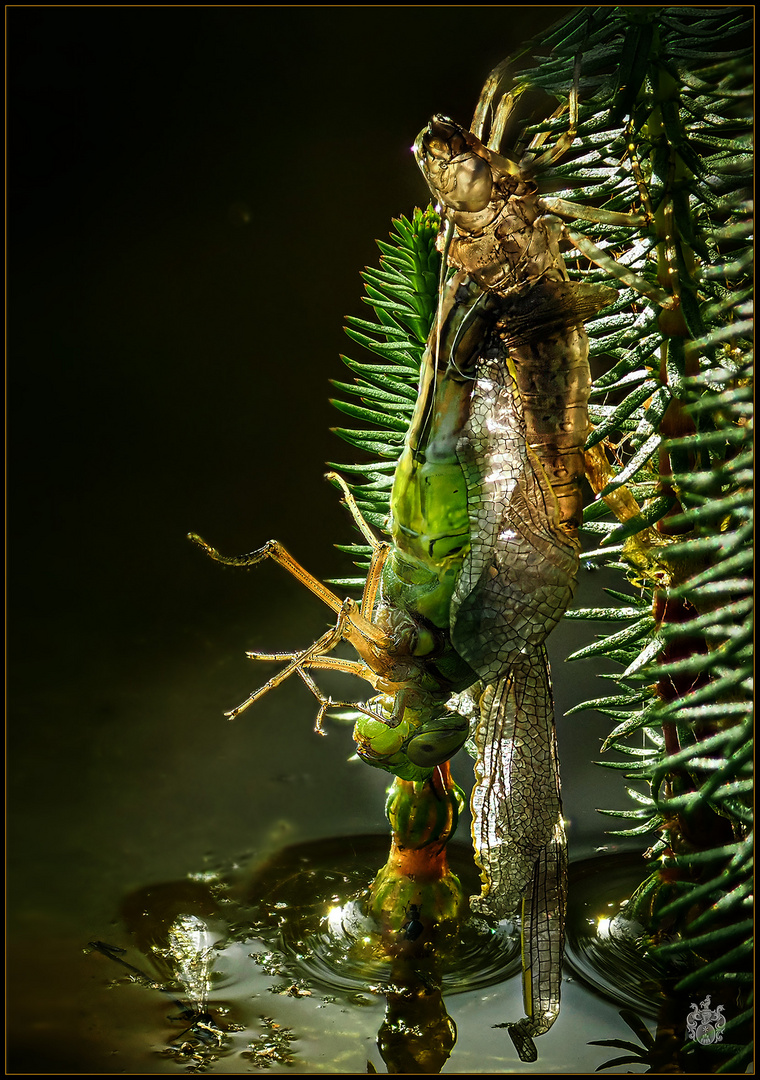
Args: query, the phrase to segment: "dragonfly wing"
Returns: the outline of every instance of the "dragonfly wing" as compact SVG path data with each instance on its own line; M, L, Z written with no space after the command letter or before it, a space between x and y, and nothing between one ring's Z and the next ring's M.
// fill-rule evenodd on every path
M521 1060L535 1060L536 1053L531 1038L547 1033L559 1014L567 896L567 849L563 823L560 816L550 842L541 852L536 862L530 886L524 900L522 924L523 943L523 993L526 1017L508 1028Z
M539 646L513 665L508 674L485 688L473 737L477 751L474 786L471 800L473 841L482 882L481 895L470 899L473 911L498 919L517 914L529 883L534 879L537 864L562 829L558 761L549 670L545 647Z
M560 529L558 503L541 464L526 443L525 425L519 394L508 363L503 357L480 360L470 402L470 413L457 445L457 454L467 485L471 545L457 580L451 604L451 638L457 651L487 683L499 679L521 655L540 646L566 609L575 588L579 545Z

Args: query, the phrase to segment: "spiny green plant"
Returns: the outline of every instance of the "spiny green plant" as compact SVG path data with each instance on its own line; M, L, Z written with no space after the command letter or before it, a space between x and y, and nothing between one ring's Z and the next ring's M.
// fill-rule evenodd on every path
M649 925L654 953L666 961L678 956L689 968L673 988L690 994L730 987L740 1007L711 1051L718 1072L744 1068L752 1051L745 1038L750 1006L752 867L752 418L751 293L752 65L749 8L583 8L525 48L512 66L512 94L535 100L538 91L561 103L579 97L577 132L570 152L536 179L552 197L623 213L644 211L646 225L601 225L580 213L574 227L657 290L675 299L665 308L625 282L615 302L586 326L600 371L592 390L589 474L600 495L584 511L588 563L620 570L629 587L610 591L613 605L569 612L567 617L625 624L574 655L605 658L620 668L614 693L580 704L571 713L595 708L614 722L602 749L622 758L602 763L625 773L632 806L610 812L631 821L620 835L650 835L651 872L629 905ZM338 468L352 475L356 496L367 519L383 529L395 464L413 405L419 364L434 308L440 263L434 245L437 221L431 209L394 223L394 244L381 244L381 269L366 272L367 298L378 321L350 320L349 337L381 358L378 364L347 362L357 381L337 386L363 403L336 403L346 414L374 428L337 433L382 462ZM570 109L525 127L515 140L518 150L541 132L548 147L570 128ZM573 278L610 283L609 266L580 259L568 265ZM344 546L366 570L367 549Z
M435 247L440 220L432 206L423 211L416 207L410 221L404 216L392 221L391 243L377 241L381 253L379 269L366 268L362 276L368 292L364 300L375 312L376 322L348 316L346 332L352 341L372 352L381 362L359 363L344 356L342 360L355 376L354 383L332 381L337 390L360 399L361 404L336 399L333 404L349 417L375 427L359 429L334 428L336 434L374 459L368 464L342 464L332 466L352 478L349 485L366 520L386 534L393 477L417 396L417 387L424 348L436 310L441 258ZM362 587L372 552L368 545L337 545L340 550L352 555L365 576L344 578L331 582L348 587Z
M602 749L618 751L624 760L610 763L637 784L628 788L634 807L615 812L633 822L623 835L654 833L652 872L630 905L655 930L656 956L690 958L691 969L675 986L676 992L735 989L751 982L752 748L751 715L752 639L752 487L751 224L751 60L748 10L663 8L640 11L587 9L570 18L539 46L553 55L519 76L525 85L558 94L580 75L580 150L553 170L565 185L554 196L618 210L642 207L651 223L634 231L578 220L583 232L640 275L677 297L677 307L664 310L631 289L622 289L615 305L587 325L592 352L609 366L593 385L589 447L604 445L612 460L600 498L585 511L584 530L600 544L586 559L622 570L635 592L613 591L614 607L568 613L570 617L624 620L626 626L574 655L606 657L622 667L615 694L576 707L603 711L616 722ZM725 1072L746 1065L752 1049L740 1040L751 999L739 991L744 1004L713 1051L727 1059L717 1066ZM605 279L605 269L586 266L575 271L585 279ZM625 493L633 497L619 520Z

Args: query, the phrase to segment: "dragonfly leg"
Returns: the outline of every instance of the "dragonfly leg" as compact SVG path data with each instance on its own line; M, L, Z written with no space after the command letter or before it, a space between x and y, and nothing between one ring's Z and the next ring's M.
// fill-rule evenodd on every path
M325 735L322 722L327 711L336 708L348 708L363 713L373 719L382 720L381 715L362 703L352 702L336 701L329 697L324 697L316 683L303 668L298 668L298 674L314 695L319 703L320 707L315 722L315 732L321 735ZM360 672L351 672L358 675ZM341 670L348 670L346 667ZM314 666L324 666L320 664Z
M652 224L655 217L648 188L630 137L632 121L628 128L628 148L626 156L630 157L632 171L639 191L643 212L620 213L549 196L542 197L541 201L544 207L551 212L570 218L585 220L595 223L628 226L633 227ZM529 149L533 149L538 139L543 140L549 133L541 133L530 145Z
M374 608L378 590L381 582L383 568L391 550L390 545L382 544L373 554L364 587L360 607L361 614L367 619L371 619Z
M494 114L488 141L486 144L488 148L498 152L508 122L514 110L516 102L523 91L523 87L514 92L507 92L501 98Z
M654 553L669 543L666 536L651 525L643 528L626 540L626 553L633 563L644 570L654 568L657 561ZM603 445L597 444L584 452L585 474L592 489L598 498L604 489L615 476ZM638 502L627 486L623 484L601 497L623 525L641 516L642 510Z
M330 472L324 475L328 481L337 483L343 491L343 502L347 505L356 524L374 551L383 546L382 542L377 540L360 511L348 486L343 478L338 474L334 472Z
M319 701L320 707L316 729L321 733L322 718L328 709L334 707L352 707L376 720L384 721L381 715L365 706L355 703L334 702L323 695L305 669L311 667L338 670L366 679L377 690L379 673L389 667L393 641L389 633L371 620L384 563L390 550L389 545L377 540L362 517L344 481L334 473L329 475L343 487L345 499L355 519L373 548L372 560L360 606L350 598L343 600L302 567L278 541L272 539L255 551L239 556L225 557L195 533L190 533L189 538L199 546L213 559L225 565L251 567L270 557L339 615L335 625L305 650L299 652L247 653L252 659L287 660L286 666L235 708L224 713L232 720L293 674L298 674ZM324 657L342 640L347 640L356 650L360 659L353 661Z
M325 475L329 481L337 483L342 488L344 502L348 507L356 524L372 548L372 557L364 587L360 608L361 613L366 619L371 619L380 582L383 568L391 549L389 544L377 540L360 511L348 486L342 477L333 471Z
M360 655L373 649L386 652L392 643L388 634L373 624L353 600L343 600L302 567L278 541L272 540L253 552L239 556L224 556L196 534L191 533L187 536L205 551L212 559L225 565L248 568L270 558L285 569L339 616L340 626L347 626L343 637L356 647ZM377 542L377 557L379 565L371 576L374 582L373 602L384 560L387 554L387 545Z
M331 650L343 637L344 627L348 620L351 611L357 605L350 599L343 603L336 625L329 630L304 651L293 655L290 663L265 684L254 692L240 705L224 713L229 719L233 719L271 690L280 684L292 674L300 671L303 667Z
M650 299L661 307L667 309L677 308L680 303L678 296L670 294L658 286L654 285L618 262L586 237L572 228L563 224L561 230L562 237L591 261L627 286Z
M491 72L484 86L471 123L471 131L492 150L498 152L508 122L517 101L527 86L520 86L503 94L495 108L493 104L498 89L509 66L509 61L504 61ZM549 119L557 119L570 109L570 126L568 131L560 136L555 146L535 160L531 165L540 167L558 161L573 143L577 133L578 109L578 92L580 77L580 55L576 57L573 85L571 89L568 103L562 103ZM541 148L552 132L548 130L536 135L527 148L531 153ZM483 138L489 113L492 117L488 141Z
M599 497L600 493L614 478L614 473L601 442L584 452L585 474L594 493ZM626 485L622 484L610 493L601 497L623 525L642 515L642 509L638 502ZM655 527L649 526L640 530L636 535L636 542L642 547L650 548L667 546L668 540Z
M369 543L373 552L364 587L360 608L363 617L371 619L382 575L383 568L391 550L390 545L376 539L358 507L348 486L339 474L332 472L325 475L328 480L336 482L341 487L344 496L343 500L348 507L356 524Z
M527 147L527 151L532 153L540 149L549 137L552 132L547 129L536 134ZM549 120L553 120L557 119L565 113L567 109L567 105L563 103L550 115ZM545 158L537 158L540 163Z
M321 656L308 660L303 660L304 652L279 652L267 653L255 651L250 651L245 654L251 659L263 661L275 661L300 660L294 670L311 691L321 706L315 725L315 731L320 734L325 734L322 725L322 719L329 708L352 708L368 712L354 702L335 701L324 696L305 668L338 671L364 679L374 686L376 678L374 674L362 660L355 661L337 657ZM369 711L374 718L382 719L379 715Z
M493 108L493 102L499 87L509 67L509 60L504 60L491 71L484 85L474 113L471 125L471 130L482 142L486 121Z
M376 677L362 660L355 661L336 657L322 656L315 659L302 661L302 667L339 671L372 681ZM275 652L247 651L246 656L253 660L266 661L285 661L303 657L304 650L296 652L279 651Z
M539 170L560 160L571 146L577 136L581 53L575 56L573 82L571 86L567 104L562 103L549 119L558 119L565 111L569 111L569 124L568 131L561 134L554 146L530 163L530 170ZM540 132L532 141L528 149L533 150L537 149L546 141L550 132Z
M269 558L285 569L335 612L340 612L343 604L341 599L301 566L290 554L279 541L271 540L255 551L239 556L224 556L195 533L189 533L187 537L202 548L210 558L224 565L246 568L252 567Z
M576 219L582 219L595 223L619 225L634 227L648 224L652 219L645 213L624 213L605 210L601 208L586 206L567 200L546 196L541 199L542 205L553 214Z
M293 674L298 674L314 693L321 705L327 701L310 678L305 673L305 669L312 667L342 671L364 679L376 688L381 677L361 658L363 654L373 657L380 665L387 654L390 639L388 634L361 615L354 600L347 598L342 604L335 625L304 651L293 653L268 653L250 652L246 654L252 659L289 660L286 666L238 706L224 713L229 719L233 719ZM342 640L346 640L356 648L360 656L358 662L325 656ZM330 703L339 707L353 707L376 719L382 720L381 716L371 710L353 703ZM320 726L324 709L317 718Z

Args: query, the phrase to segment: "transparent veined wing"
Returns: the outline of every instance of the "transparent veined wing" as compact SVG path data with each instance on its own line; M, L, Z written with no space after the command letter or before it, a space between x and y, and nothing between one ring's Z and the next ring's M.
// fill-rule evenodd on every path
M470 414L456 450L467 482L471 545L455 586L451 607L451 634L456 650L488 683L499 679L521 655L540 646L564 613L575 589L579 544L560 528L557 498L535 453L527 445L522 407L513 372L503 355L479 361L470 404Z

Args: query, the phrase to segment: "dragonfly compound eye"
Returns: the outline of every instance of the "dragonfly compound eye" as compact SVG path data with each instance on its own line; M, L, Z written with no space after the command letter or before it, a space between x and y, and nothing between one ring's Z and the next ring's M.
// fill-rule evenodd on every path
M415 734L409 739L405 747L406 755L413 764L423 767L431 768L448 760L461 749L468 737L468 723L464 718L456 714L434 719L422 724Z

